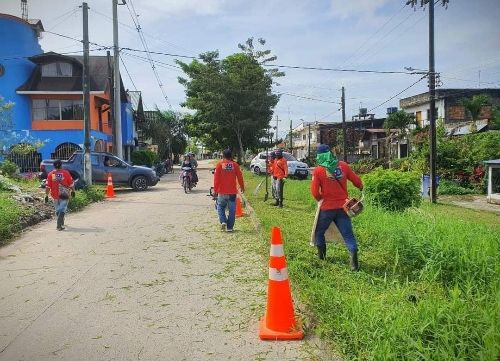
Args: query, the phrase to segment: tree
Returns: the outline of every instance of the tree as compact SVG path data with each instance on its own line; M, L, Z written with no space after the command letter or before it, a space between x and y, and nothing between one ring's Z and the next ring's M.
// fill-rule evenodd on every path
M12 119L12 115L11 111L14 105L13 101L8 103L4 102L4 98L0 96L0 153L2 153L5 147L8 143L11 137L12 131L14 124L11 119Z
M276 105L279 99L278 95L272 93L273 77L282 76L280 72L264 69L262 64L276 59L276 57L267 57L271 51L256 51L253 46L253 39L248 39L245 45L238 44L244 53L235 53L219 61L218 51L208 52L200 55L201 61L194 60L189 64L176 60L188 78L179 77L179 83L185 86L186 101L180 105L196 111L194 115L188 118L188 129L189 135L200 139L210 150L232 149L238 151L238 162L244 159L245 149L254 149L261 145L261 139L266 137L273 114L272 110ZM264 39L259 39L260 44L265 44Z
M186 136L187 130L185 124L187 115L178 112L170 111L162 111L158 108L156 108L156 116L146 120L148 121L137 123L146 138L151 138L154 144L158 144L158 153L161 159L165 159L173 154L178 154L183 153L186 148L187 143Z
M15 123L12 120L12 109L16 103L12 102L5 102L3 97L0 96L0 155L7 155L10 153L15 153L23 155L27 155L36 151L45 145L44 144L50 141L49 139L44 140L36 139L29 135L22 135L14 130Z
M409 129L410 125L417 125L415 119L415 115L407 113L403 109L389 115L385 121L383 125L384 129L388 130L393 129L399 129L406 134L407 130Z
M473 132L477 131L477 127L476 123L479 118L483 106L490 104L490 100L489 96L482 94L479 95L475 95L471 98L473 99L465 98L460 99L459 104L464 107L469 117L472 122L472 126L471 127Z

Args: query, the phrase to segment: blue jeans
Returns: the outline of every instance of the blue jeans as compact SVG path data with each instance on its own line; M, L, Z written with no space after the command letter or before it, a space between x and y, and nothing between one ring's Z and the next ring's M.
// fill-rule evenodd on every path
M334 222L343 238L349 251L357 251L358 249L356 240L353 232L351 218L347 215L343 209L335 209L331 210L320 210L320 212L315 232L315 246L325 246L325 232L333 221Z
M56 213L57 214L61 213L59 212L66 213L67 213L68 200L66 200L54 199L53 201Z
M227 223L227 230L232 230L234 226L235 222L236 204L236 194L218 194L217 206L217 210L219 218L220 223ZM227 217L225 212L227 206L229 213Z

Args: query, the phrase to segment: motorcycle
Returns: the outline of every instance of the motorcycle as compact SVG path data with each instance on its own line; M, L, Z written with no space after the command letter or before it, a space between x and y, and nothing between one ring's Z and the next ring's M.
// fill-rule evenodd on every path
M162 177L163 175L167 173L165 166L163 162L155 164L152 168L154 169L158 177Z
M181 170L181 174L179 178L181 179L183 188L184 188L185 193L187 193L191 191L193 187L192 177L193 169L189 167L182 167Z

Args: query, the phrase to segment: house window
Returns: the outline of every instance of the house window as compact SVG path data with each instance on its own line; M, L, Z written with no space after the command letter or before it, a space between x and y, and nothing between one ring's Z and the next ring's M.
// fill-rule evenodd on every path
M415 119L418 126L418 127L422 127L423 123L422 125L422 113L421 111L417 111L415 114Z
M33 99L32 103L33 115L33 120L83 120L83 100L68 100L46 99Z
M60 62L54 62L56 63L51 63L42 65L42 76L45 77L71 77L72 75L72 66L70 63Z
M305 134L303 135L302 136L302 140L306 140L307 135Z

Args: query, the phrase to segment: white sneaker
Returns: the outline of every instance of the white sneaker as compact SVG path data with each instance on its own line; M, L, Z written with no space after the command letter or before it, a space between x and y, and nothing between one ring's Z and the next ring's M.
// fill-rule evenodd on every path
M233 233L233 229L227 229L228 234L229 233Z
M226 230L227 224L223 222L222 224L221 222L221 230L224 231Z

